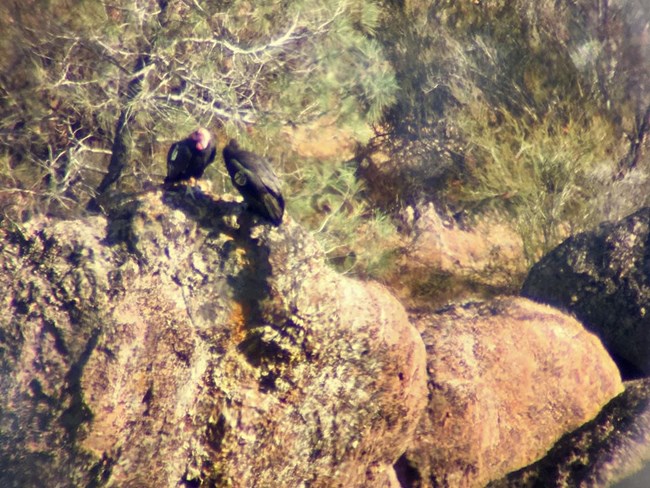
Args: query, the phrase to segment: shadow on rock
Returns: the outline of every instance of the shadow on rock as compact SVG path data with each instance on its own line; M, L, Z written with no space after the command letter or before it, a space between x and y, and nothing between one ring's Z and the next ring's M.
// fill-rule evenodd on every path
M271 251L267 237L272 228L247 210L244 204L220 200L196 187L191 189L181 187L168 190L162 195L162 202L171 208L182 211L186 216L211 233L226 235L231 238L222 245L224 272L235 303L238 309L235 313L243 338L237 347L253 367L264 369L260 385L264 390L273 389L279 374L278 367L289 362L291 353L281 346L277 339L289 335L283 325L276 325L277 322L284 324L285 320L277 318L278 314L273 304L271 280L273 271L269 259Z
M162 202L171 208L182 211L185 215L195 221L201 226L211 231L215 230L228 233L227 231L231 226L226 224L225 218L236 216L240 213L242 205L237 202L230 202L218 199L198 187L193 188L181 186L165 190L162 196Z

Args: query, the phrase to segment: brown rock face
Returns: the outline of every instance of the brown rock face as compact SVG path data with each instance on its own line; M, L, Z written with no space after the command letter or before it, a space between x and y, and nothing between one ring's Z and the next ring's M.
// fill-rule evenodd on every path
M503 221L494 216L484 216L470 227L462 227L452 219L446 219L439 215L433 205L429 204L418 209L419 216L416 220L409 212L404 212L404 218L412 228L412 239L400 264L401 280L409 284L409 293L400 292L414 308L439 307L452 300L458 300L468 296L492 297L503 293L511 294L517 291L525 274L526 265L521 238Z
M488 485L492 488L556 487L562 486L591 488L615 486L615 482L624 480L619 488L640 488L650 486L650 378L646 379L626 382L624 391L606 405L597 417L575 431L564 436L548 453L543 459L529 466L510 474L504 478Z
M381 286L341 277L324 265L319 248L289 217L279 229L252 225L247 213L239 215L240 227L232 225L242 207L198 193L194 199L181 192L150 193L125 204L107 220L102 217L58 223L45 220L22 227L4 225L0 239L0 296L5 310L0 319L0 487L67 486L175 487L180 486L394 486L393 463L406 448L426 401L425 354L422 342L399 303Z
M512 274L521 274L525 265L522 240L506 223L487 217L470 229L464 229L453 223L447 222L440 216L431 204L422 209L422 214L416 222L412 256L416 261L438 269L443 272L458 274L495 287L506 287L512 283Z
M398 466L405 486L438 487L479 487L541 457L561 435L574 429L595 416L603 405L623 389L617 368L595 336L588 332L574 319L551 308L520 298L506 298L451 306L433 314L422 315L418 319L428 353L429 405L416 433L416 440Z

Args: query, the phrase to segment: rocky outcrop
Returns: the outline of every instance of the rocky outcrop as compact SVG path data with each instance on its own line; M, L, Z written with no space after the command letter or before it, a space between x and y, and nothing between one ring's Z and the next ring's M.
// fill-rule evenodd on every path
M650 208L645 208L618 222L605 223L595 230L571 237L548 254L532 268L523 286L522 295L570 311L588 328L598 335L617 362L625 378L633 378L650 375L650 295Z
M282 132L286 139L286 144L290 145L292 152L302 158L306 158L346 160L352 159L354 155L357 141L352 134L339 126L336 117L326 115L317 119L308 125L288 125L283 128ZM362 127L361 131L370 132L370 127Z
M503 298L489 301L451 305L433 314L425 314L415 318L423 335L427 351L429 403L417 430L414 443L396 466L403 486L434 487L480 487L538 459L563 435L596 416L602 406L623 389L618 370L596 336L586 331L575 319L549 307L520 298Z
M4 312L0 318L0 433L0 487L81 486L160 487L183 486L393 486L397 483L391 466L407 447L426 401L424 345L400 304L380 285L360 282L338 275L323 264L322 253L309 236L288 217L279 229L255 225L239 204L217 200L201 192L189 195L182 189L177 192L151 191L125 202L107 218L52 222L46 219L20 226L4 222L0 238L0 295Z
M569 486L574 487L608 487L641 469L644 463L650 463L650 379L626 382L625 391L607 404L596 418L575 431L563 437L543 459L532 465L510 474L503 479L490 484L490 488L549 487ZM645 473L639 473L639 484L624 484L620 486L638 487L647 486L650 464L646 464Z
M479 296L486 298L506 293L511 294L517 291L525 275L526 263L524 256L522 240L507 223L493 215L483 215L470 225L461 225L454 220L442 217L431 203L414 210L409 206L402 216L411 237L400 262L399 279L393 280L399 290L399 283L405 283L409 289L399 291L400 296L413 308L435 309L450 301Z

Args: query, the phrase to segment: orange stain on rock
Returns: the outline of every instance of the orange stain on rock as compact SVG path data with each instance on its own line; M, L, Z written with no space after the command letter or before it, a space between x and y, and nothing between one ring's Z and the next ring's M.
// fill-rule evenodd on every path
M237 301L233 301L227 323L231 325L232 335L234 342L239 343L244 340L246 333L247 318L249 315L249 307Z

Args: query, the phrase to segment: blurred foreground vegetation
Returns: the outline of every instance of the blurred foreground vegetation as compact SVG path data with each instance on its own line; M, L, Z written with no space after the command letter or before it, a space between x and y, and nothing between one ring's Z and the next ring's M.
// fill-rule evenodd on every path
M430 198L454 212L475 215L489 209L507 213L523 238L526 255L531 263L569 234L592 226L603 220L619 218L648 202L647 180L649 157L642 149L650 124L650 7L642 1L606 2L529 2L519 0L476 2L390 2L394 19L403 19L398 29L381 29L390 62L395 68L399 86L398 101L385 114L382 145L388 145L391 157L382 172L394 176L395 192L382 187L382 193L396 196L383 204L389 208Z
M487 210L507 213L523 239L530 263L569 234L624 215L648 203L650 100L650 7L642 0L608 1L383 1L357 0L233 1L9 0L0 5L0 201L5 219L24 220L38 212L75 218L122 192L138 191L163 181L167 147L200 124L208 127L220 137L240 136L247 147L271 156L284 183L290 213L318 235L334 265L346 272L381 277L399 255L402 239L399 217L405 208L433 201L443 212L475 218ZM304 157L287 142L292 128L317 125L327 118L357 141L356 157ZM208 171L215 192L231 191L218 160Z

